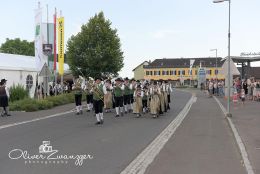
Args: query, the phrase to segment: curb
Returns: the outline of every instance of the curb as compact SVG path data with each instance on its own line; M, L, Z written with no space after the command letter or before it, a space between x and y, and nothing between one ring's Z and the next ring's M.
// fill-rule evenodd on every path
M239 149L241 154L244 165L246 169L247 174L255 174L251 164L248 157L248 153L247 152L244 144L234 124L233 123L231 118L227 117L226 118L231 129L234 136ZM213 96L216 101L219 105L224 114L226 115L227 111L226 110L219 100L214 96Z

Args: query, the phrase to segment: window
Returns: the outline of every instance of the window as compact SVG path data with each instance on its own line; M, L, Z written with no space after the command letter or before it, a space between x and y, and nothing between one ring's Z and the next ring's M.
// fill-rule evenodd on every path
M211 73L212 73L210 69L209 71L208 69L207 74L211 75Z
M31 89L31 88L33 85L33 79L32 75L27 75L26 80L26 87L27 89Z
M181 71L179 69L178 74L179 75L181 75Z
M157 71L154 71L154 75L157 75Z
M189 70L189 75L192 75L192 70Z
M173 72L173 75L177 75L177 71L175 69Z
M162 71L162 75L166 75L166 72L165 74L166 71Z
M150 75L153 75L153 71L150 71Z
M161 75L161 71L158 71L158 75Z
M149 71L146 71L146 75L149 75Z
M182 70L182 75L185 75L185 70Z
M197 75L198 71L196 69L195 71L195 75Z
M169 75L169 71L166 71L166 75Z
M218 75L218 70L215 70L215 75Z

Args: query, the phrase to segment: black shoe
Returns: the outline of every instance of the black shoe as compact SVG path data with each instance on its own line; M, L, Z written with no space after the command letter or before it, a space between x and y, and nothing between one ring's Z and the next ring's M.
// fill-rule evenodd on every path
M76 115L79 115L79 112L77 112Z
M6 114L6 116L12 116L10 114Z
M119 117L119 115L114 116L117 117Z
M100 125L102 123L100 122L96 122L95 125Z
M90 112L90 110L87 110L87 112Z
M104 120L102 120L101 119L100 124L103 124L104 122Z
M125 111L125 115L126 114L129 112Z

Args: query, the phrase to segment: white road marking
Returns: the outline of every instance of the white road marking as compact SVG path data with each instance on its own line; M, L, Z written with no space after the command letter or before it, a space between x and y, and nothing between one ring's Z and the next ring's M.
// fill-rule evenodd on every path
M193 103L196 102L197 98L193 95L183 109L173 121L155 138L138 156L120 173L123 174L143 174L149 165L150 164L152 163L154 159L159 153L164 146L174 133L180 125L188 113Z
M247 172L249 174L254 174L254 171L250 162L248 158L248 154L246 150L245 146L236 128L235 127L235 126L232 121L231 118L227 117L226 117L233 133L237 144L239 148L243 161L244 164ZM224 114L226 115L227 111L226 110L219 100L214 96L214 98L219 105Z
M46 116L39 118L34 119L20 122L14 123L9 124L0 126L0 130L3 129L15 126L29 123L38 121L46 119L60 116L75 112L75 109L72 109L72 110L64 112L51 115L47 116ZM84 104L83 107L85 106Z

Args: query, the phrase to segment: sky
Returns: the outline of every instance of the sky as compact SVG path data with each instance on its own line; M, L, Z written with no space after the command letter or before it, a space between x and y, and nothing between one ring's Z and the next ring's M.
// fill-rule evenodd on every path
M103 11L106 18L112 22L112 28L116 28L122 44L122 50L124 53L124 66L120 73L121 77L132 77L134 68L146 60L148 61L163 58L215 57L215 51L209 51L212 49L218 49L218 56L226 57L228 52L228 2L218 3L213 3L212 0L72 0L41 0L41 5L44 9L43 23L47 21L46 5L48 4L49 10L49 22L53 22L53 18L54 8L56 7L59 13L61 9L65 20L65 40L78 33L81 29L81 25L87 23L90 18L101 11ZM231 0L231 56L239 56L241 52L260 52L260 0ZM4 43L6 38L14 39L19 38L30 41L34 41L34 10L38 5L38 0L1 0L0 13L0 19L1 23L0 34L0 44ZM255 66L260 66L260 61L252 65Z

